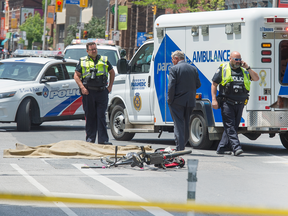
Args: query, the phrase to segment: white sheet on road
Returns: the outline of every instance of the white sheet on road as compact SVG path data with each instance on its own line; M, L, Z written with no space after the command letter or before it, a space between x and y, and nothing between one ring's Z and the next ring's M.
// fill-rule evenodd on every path
M3 152L3 157L6 158L20 157L41 158L77 158L98 159L102 157L111 156L115 155L115 145L105 145L90 143L84 141L76 140L67 140L45 145L40 145L35 147L31 147L23 144L16 143L16 149L5 149ZM129 152L137 152L142 151L140 147L133 145L128 145L124 146L118 146L117 156L125 156ZM150 146L146 145L144 149L148 152L155 152Z

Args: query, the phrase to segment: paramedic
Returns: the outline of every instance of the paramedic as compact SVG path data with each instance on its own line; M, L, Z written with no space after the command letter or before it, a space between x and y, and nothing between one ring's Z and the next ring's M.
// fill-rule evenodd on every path
M80 89L82 96L83 110L84 108L86 123L85 127L86 133L86 142L95 143L96 139L96 135L98 131L98 144L113 145L109 140L106 125L105 113L108 105L108 95L112 88L115 76L115 73L112 66L108 60L106 56L101 56L97 54L97 48L95 42L90 42L86 44L86 46L88 55L80 59L75 71L74 78ZM109 83L107 88L108 77L108 73L110 74Z
M197 70L195 67L189 64L184 61L184 53L180 51L176 51L172 53L172 61L174 66L172 66L169 72L168 97L167 101L169 106L170 112L174 122L174 132L176 148L177 152L185 149L185 145L189 142L189 126L190 116L195 106L196 101L195 97L196 95L196 91L201 85L201 84Z
M251 81L258 81L259 77L257 73L249 67L246 62L242 61L240 53L234 50L229 58L230 62L229 63L221 64L217 71L212 79L211 93L212 95L212 107L215 109L221 108L222 119L223 121L224 131L220 142L217 149L217 154L232 154L231 150L233 150L235 157L243 153L239 140L237 132L241 119L243 109L245 104L247 103L250 89L250 85ZM219 94L216 99L217 87L219 84Z

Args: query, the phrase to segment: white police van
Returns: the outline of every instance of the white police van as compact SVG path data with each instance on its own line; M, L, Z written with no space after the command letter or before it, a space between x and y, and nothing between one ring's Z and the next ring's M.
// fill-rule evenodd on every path
M112 40L98 39L90 38L88 39L73 39L71 45L67 46L64 51L64 58L67 59L73 59L78 60L78 62L81 57L87 56L87 52L86 45L89 42L95 42L97 45L97 50L99 55L103 56L107 56L108 60L111 64L112 65L116 75L117 73L118 75L117 68L117 63L120 58L120 47L116 46Z
M202 85L196 92L202 94L202 100L197 101L197 104L190 119L190 144L195 148L210 148L221 139L223 128L221 113L220 109L214 110L211 105L211 79L220 65L229 61L229 57L232 51L240 51L243 60L247 62L251 68L259 74L260 80L251 84L250 98L248 104L244 109L239 132L253 140L257 139L262 133L269 133L271 138L278 133L284 147L288 148L288 51L288 22L287 9L279 8L253 8L249 9L243 9L207 12L172 14L162 15L156 19L154 29L154 40L148 41L139 48L127 66L124 59L119 61L118 75L115 79L113 88L110 96L108 114L109 112L111 132L116 140L131 140L136 132L160 132L159 136L164 131L173 132L173 123L167 102L167 95L169 68L172 66L171 53L177 50L185 52L185 61L197 68Z
M74 60L69 60L46 58L40 58L36 57L30 58L22 57L24 58L12 58L0 61L0 122L5 123L16 122L18 131L29 131L33 125L38 127L42 122L49 121L67 120L78 119L84 119L84 112L82 106L82 98L80 94L78 86L73 78L78 61Z

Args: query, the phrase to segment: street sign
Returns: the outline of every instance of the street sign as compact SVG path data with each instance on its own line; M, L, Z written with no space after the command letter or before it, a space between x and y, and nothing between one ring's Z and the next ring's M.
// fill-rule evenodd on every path
M79 32L77 33L76 34L76 39L79 39L79 34L80 36Z
M84 28L84 24L86 24L82 22L78 22L77 25L77 29L79 29L83 30Z
M66 0L66 4L78 4L79 5L80 4L80 0Z
M112 37L114 41L119 41L120 32L118 31L112 31Z
M26 31L22 31L22 39L25 40L26 40Z
M137 32L137 46L139 47L146 41L146 37L145 34L147 33L143 32Z

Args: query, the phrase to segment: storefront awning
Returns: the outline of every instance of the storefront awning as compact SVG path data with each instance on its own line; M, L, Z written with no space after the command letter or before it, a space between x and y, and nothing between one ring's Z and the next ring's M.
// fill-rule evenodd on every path
M1 45L4 45L7 40L8 42L9 38L7 38L5 39L1 42Z

